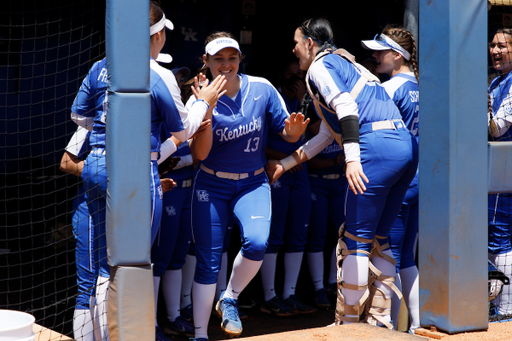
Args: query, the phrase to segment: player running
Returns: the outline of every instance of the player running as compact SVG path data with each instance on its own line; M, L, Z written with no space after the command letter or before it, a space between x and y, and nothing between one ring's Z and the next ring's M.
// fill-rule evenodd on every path
M211 115L212 125L190 143L192 155L202 162L195 176L192 203L192 224L197 264L193 290L193 312L196 331L194 340L201 341L208 340L207 327L215 294L215 290L223 249L224 236L231 215L233 213L242 235L242 249L235 259L231 276L226 290L216 305L216 309L222 321L221 326L228 335L237 336L243 331L238 312L238 296L259 270L266 250L271 218L270 186L263 168L266 160L264 152L269 131L280 133L285 140L295 143L304 131L308 122L301 113L289 115L281 97L273 86L265 79L238 73L242 57L238 42L229 33L217 32L207 37L203 60L208 78L225 75L227 93L218 102L217 107L209 110L207 117ZM194 102L190 99L187 105Z

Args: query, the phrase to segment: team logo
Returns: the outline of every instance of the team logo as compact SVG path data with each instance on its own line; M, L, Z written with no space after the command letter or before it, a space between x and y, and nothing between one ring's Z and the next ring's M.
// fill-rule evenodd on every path
M512 113L512 107L510 106L505 106L505 112L508 116L509 115Z
M315 193L311 192L311 199L314 201L318 200L317 199L317 195Z
M158 186L158 190L159 198L162 199L163 199L163 191L161 186L162 185Z
M184 41L198 41L197 37L195 36L199 33L193 31L193 28L189 28L181 27L182 31L182 33L185 37L184 36Z
M169 216L175 216L176 214L176 208L173 206L166 206L165 208L168 215Z
M209 193L205 190L197 190L196 193L198 201L203 202L208 202L209 200Z
M329 86L327 86L322 90L322 94L325 96L328 96L331 92L331 90Z
M280 188L281 188L281 182L278 180L277 180L270 186L273 188L277 188L275 189Z

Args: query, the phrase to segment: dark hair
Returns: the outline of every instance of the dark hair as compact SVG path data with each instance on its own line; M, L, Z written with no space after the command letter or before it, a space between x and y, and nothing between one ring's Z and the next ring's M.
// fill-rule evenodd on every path
M404 59L407 65L412 65L413 71L416 79L419 83L419 69L417 60L416 45L415 40L412 34L407 30L400 26L386 25L383 30L382 33L394 41L410 53L411 57L409 61Z
M331 25L327 19L321 18L317 18L313 19L309 19L304 21L299 28L306 39L309 37L321 47L318 53L320 53L327 49L331 49L335 50L333 33Z

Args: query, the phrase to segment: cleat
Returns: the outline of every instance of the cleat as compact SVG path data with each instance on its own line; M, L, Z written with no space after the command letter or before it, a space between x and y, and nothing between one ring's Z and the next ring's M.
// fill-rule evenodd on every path
M188 322L193 324L193 309L192 304L190 304L184 308L180 309L180 315Z
M164 328L165 333L171 335L182 335L191 337L194 336L195 332L194 326L185 320L182 316L178 316L174 322L172 322L167 319Z
M327 309L331 308L331 303L327 295L327 292L325 288L324 288L317 290L315 293L315 304L317 308L322 309L329 310Z
M276 296L275 297L261 304L260 309L261 312L268 314L273 314L280 317L285 317L292 316L293 314L292 309L282 301Z
M309 306L305 304L299 300L297 298L295 295L290 295L288 299L284 300L284 303L290 307L294 315L301 314L314 314L317 310L316 308Z
M237 300L229 298L224 298L223 294L216 305L216 310L218 315L221 319L221 327L226 334L231 337L236 337L241 334L243 329L242 326L238 311L238 304Z
M337 284L336 282L328 284L325 288L327 294L330 299L337 300Z
M157 341L170 341L160 327L156 326L155 339Z

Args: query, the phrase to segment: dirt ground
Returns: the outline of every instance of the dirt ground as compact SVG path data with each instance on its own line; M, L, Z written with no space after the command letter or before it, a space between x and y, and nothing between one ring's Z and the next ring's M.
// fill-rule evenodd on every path
M350 341L369 340L373 341L388 340L402 340L411 341L434 340L436 339L410 335L402 332L391 331L381 328L372 327L362 323L355 325L328 327L334 320L334 310L320 310L312 316L298 316L286 318L276 317L261 313L257 306L249 310L243 310L250 316L243 321L244 331L238 341L277 341L300 340L329 341ZM489 329L485 331L462 333L453 335L443 334L442 341L499 341L512 340L512 322L489 323ZM220 327L220 319L212 316L210 321L209 336L211 341L218 340L229 340L230 338L223 333Z

